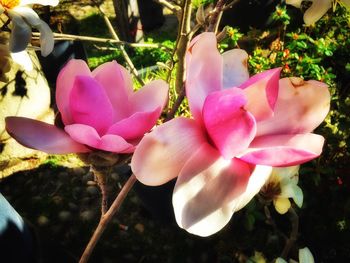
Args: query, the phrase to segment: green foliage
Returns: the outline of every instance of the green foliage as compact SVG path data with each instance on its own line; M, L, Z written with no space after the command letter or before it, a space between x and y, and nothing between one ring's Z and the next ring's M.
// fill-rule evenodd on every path
M196 8L197 8L202 5L205 5L216 2L213 0L193 0L192 3L193 7Z
M169 49L168 50L161 48L136 48L134 49L133 60L134 65L135 64L136 68L141 68L156 65L157 62L161 62L165 63L170 60L172 59L172 54L168 51L173 49L175 44L175 42L170 40L166 40L160 43L160 44L166 48L168 48ZM152 38L148 38L145 42L150 44L155 43L153 39Z
M273 21L278 22L282 22L282 24L287 25L290 23L290 19L291 19L287 11L287 10L286 6L277 5L276 8L275 12L273 13L271 17Z
M235 28L228 26L225 27L226 33L226 37L220 44L221 51L224 49L228 49L237 48L238 44L238 41L242 38L243 34L240 32L238 28Z

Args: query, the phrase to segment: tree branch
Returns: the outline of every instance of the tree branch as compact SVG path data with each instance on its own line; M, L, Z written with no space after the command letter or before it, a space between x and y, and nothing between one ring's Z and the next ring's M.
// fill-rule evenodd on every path
M97 227L94 233L84 251L79 261L79 263L87 263L97 243L116 212L118 211L125 198L129 192L136 181L136 177L132 174L119 193L109 209L108 210L101 218Z
M123 46L121 46L120 49L124 58L126 62L129 66L132 73L135 77L137 80L142 86L146 84L144 82L139 76L137 70L134 65L129 56L125 50ZM96 4L97 7L99 11L103 17L113 39L120 41L120 40L112 24L107 16L98 4Z
M179 26L179 36L177 48L176 53L178 60L177 70L176 73L175 90L179 93L181 93L181 89L184 87L183 83L184 79L185 65L185 55L190 39L190 26L192 6L192 1L190 0L184 0L183 2L182 17L181 22Z
M292 229L289 237L286 242L285 246L281 254L281 256L282 258L287 259L287 257L291 248L292 248L294 244L297 239L299 227L299 218L297 214L293 208L291 207L288 211L290 219L292 225Z

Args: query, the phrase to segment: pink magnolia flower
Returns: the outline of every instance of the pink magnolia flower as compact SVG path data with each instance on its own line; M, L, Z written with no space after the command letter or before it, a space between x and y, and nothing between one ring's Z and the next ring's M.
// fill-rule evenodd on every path
M131 162L132 169L138 180L147 185L161 185L172 179L177 177L172 199L176 219L179 226L196 235L207 236L217 232L227 224L234 212L245 206L259 191L269 177L273 166L289 166L303 163L317 157L321 154L324 138L311 132L321 123L329 111L330 95L326 85L316 81L304 81L298 78L289 78L279 79L280 69L269 70L249 78L247 67L247 54L243 50L235 49L220 55L217 49L216 36L212 33L204 33L192 41L187 53L187 69L186 90L190 109L194 119L180 117L163 124L144 137L136 149Z
M163 80L156 80L149 83L134 93L131 77L125 68L114 61L103 64L91 72L85 62L81 60L71 60L61 71L57 79L56 92L56 102L61 115L64 126L64 130L46 123L22 117L6 117L6 128L8 133L23 145L49 153L60 154L76 152L88 152L96 149L119 153L132 153L140 140L156 123L167 100L168 86Z

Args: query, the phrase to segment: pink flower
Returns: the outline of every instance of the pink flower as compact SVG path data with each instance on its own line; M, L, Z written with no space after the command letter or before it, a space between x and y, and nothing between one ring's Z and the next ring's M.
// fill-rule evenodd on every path
M91 72L85 62L81 60L71 60L61 71L57 79L56 92L56 102L61 115L64 126L63 130L53 125L22 117L6 117L6 128L8 133L23 145L49 153L60 154L76 152L88 152L96 149L119 153L132 153L140 140L156 123L167 100L168 88L167 84L161 80L156 80L149 83L134 93L131 77L125 68L114 61L103 64Z
M177 176L177 180L173 194L173 205L177 223L189 232L201 236L208 236L218 231L227 224L234 212L245 206L259 191L269 177L273 166L289 166L303 163L321 155L324 137L311 133L323 120L329 111L330 95L326 85L316 81L304 81L298 78L289 78L279 79L280 69L272 69L249 78L247 68L247 54L243 50L235 49L220 55L217 49L216 36L212 33L204 33L192 41L187 53L187 70L186 89L189 105L194 119L181 117L172 120L156 128L142 139L135 152L131 162L131 167L138 180L147 185L161 185Z

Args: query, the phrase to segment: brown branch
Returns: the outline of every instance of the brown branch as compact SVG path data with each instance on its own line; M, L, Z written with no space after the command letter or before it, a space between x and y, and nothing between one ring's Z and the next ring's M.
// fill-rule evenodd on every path
M174 118L177 111L183 101L185 97L185 87L183 87L176 100L173 106L169 112L168 113L166 117L165 122L166 122Z
M109 43L111 44L120 46L121 45L127 46L135 48L158 48L167 50L171 50L170 48L161 44L157 43L132 43L124 41L107 38L94 37L88 36L81 36L69 34L53 33L54 35L54 39L57 41L62 41L66 40L75 41L85 41L103 43ZM40 37L40 33L38 32L32 32L32 38L35 39L39 39Z
M299 226L299 218L297 214L293 208L291 207L288 211L290 219L292 225L292 229L289 237L286 242L285 246L281 254L281 257L285 259L287 259L287 257L291 248L292 248L294 244L297 239Z
M123 46L121 46L120 49L125 60L128 65L129 66L132 73L135 77L137 80L142 86L145 85L144 81L142 80L138 74L137 70L134 65L129 56L125 50ZM109 30L111 35L115 40L120 41L120 40L113 26L108 17L103 11L100 6L96 3L95 5L96 5L99 11L103 17L107 26L108 30Z
M210 32L216 32L218 28L219 23L221 19L222 14L224 6L226 0L218 0L214 9L212 13L211 12L210 20L208 28L209 33Z
M181 23L179 27L179 38L176 53L178 61L177 69L176 73L175 88L176 92L181 93L181 89L185 86L183 86L185 67L185 56L188 44L189 44L190 38L189 34L190 32L191 13L192 9L192 1L190 0L184 0L183 3L182 16Z
M156 2L160 4L171 11L172 12L180 19L181 17L181 7L177 5L175 5L165 0L154 0L152 1Z
M282 236L285 240L287 240L287 236L280 230L273 219L271 215L271 213L268 207L268 205L265 205L264 207L264 211L266 218L266 223L272 226L275 232Z
M240 1L238 0L234 0L232 1L228 4L227 4L223 7L222 11L225 11L231 8Z
M90 166L90 167L95 177L95 180L100 189L101 193L101 213L102 217L107 211L108 207L108 197L106 185L106 176L104 168L103 170L99 169L93 165Z
M136 181L136 177L132 174L119 193L109 209L108 210L101 218L97 227L94 233L84 251L79 261L79 263L87 263L96 245L104 231L113 217L114 215L119 209L125 198L129 192Z

